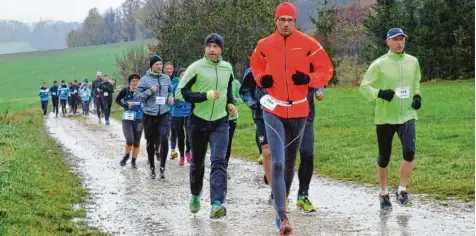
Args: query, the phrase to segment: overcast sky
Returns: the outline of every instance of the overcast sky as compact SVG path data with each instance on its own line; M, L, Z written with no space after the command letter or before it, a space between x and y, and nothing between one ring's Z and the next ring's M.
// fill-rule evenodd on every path
M96 7L102 13L111 7L115 8L121 5L124 0L0 0L0 20L16 20L29 23L37 22L41 19L46 20L60 20L68 22L82 22L87 15L89 9Z

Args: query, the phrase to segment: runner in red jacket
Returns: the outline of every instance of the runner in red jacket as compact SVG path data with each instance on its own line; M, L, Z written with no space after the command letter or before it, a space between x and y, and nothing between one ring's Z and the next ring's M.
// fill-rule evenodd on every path
M286 212L287 196L289 192L294 175L294 168L298 149L300 145L307 117L309 113L309 106L307 98L309 87L316 88L323 88L331 78L333 74L332 64L327 54L318 41L295 29L296 17L296 8L290 3L281 3L276 9L275 18L277 29L275 33L259 41L257 46L251 57L251 68L258 86L266 90L267 94L260 99L260 103L266 109L263 115L265 123L267 136L272 158L272 189L275 200L275 206L277 211L276 224L281 235L288 235L293 234L294 230L289 222Z

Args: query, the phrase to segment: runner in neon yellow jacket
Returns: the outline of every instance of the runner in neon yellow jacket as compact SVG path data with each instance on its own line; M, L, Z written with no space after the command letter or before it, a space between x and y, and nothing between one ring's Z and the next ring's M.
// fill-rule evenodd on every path
M413 98L416 95L420 95L420 81L421 77L419 64L416 58L406 53L396 54L390 50L387 54L379 58L372 63L366 73L360 87L360 92L370 101L376 100L375 115L375 124L402 124L411 119L417 119L417 114L416 110L412 108ZM383 99L378 97L379 91L390 89L397 92L397 88L409 88L409 93L407 98L400 98L396 95L389 103Z
M376 100L375 117L379 153L376 167L380 184L380 195L379 193L380 206L382 210L392 210L392 208L387 187L388 167L390 159L394 134L397 133L402 144L403 154L403 159L400 168L400 181L396 196L397 203L404 206L409 206L412 204L410 200L406 189L412 168L416 147L416 134L415 121L417 118L417 110L421 108L420 82L421 78L420 66L416 58L404 52L405 43L407 35L399 27L388 30L386 42L390 50L387 54L379 58L372 63L365 75L360 87L360 92L370 101Z

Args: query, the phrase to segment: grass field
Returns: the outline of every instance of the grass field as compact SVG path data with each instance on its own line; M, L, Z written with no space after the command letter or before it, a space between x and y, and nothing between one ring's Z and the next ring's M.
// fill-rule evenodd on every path
M52 86L54 80L61 81L61 80L70 81L77 80L82 82L86 76L91 81L95 78L97 70L105 74L110 74L110 79L118 77L113 76L117 70L114 55L120 53L126 49L139 44L143 42L131 42L129 43L124 43L77 48L14 54L0 55L0 69L2 76L0 91L1 96L0 103L0 112L10 106L12 111L21 111L39 105L37 93L43 82L47 82L48 87Z
M103 235L83 223L73 223L72 218L85 218L84 202L87 192L83 189L80 181L76 175L70 172L65 160L63 151L53 139L49 138L42 125L42 117L38 111L17 112L14 117L0 118L0 133L2 137L0 144L0 235L58 235L88 233L88 235Z
M474 80L464 82L438 83L422 84L422 109L418 111L417 132L417 149L415 157L415 165L408 191L414 192L427 193L433 198L440 199L456 198L463 200L474 200L474 163L475 159L474 146ZM316 104L316 119L314 124L315 134L315 174L328 177L360 183L368 183L377 184L375 165L378 152L375 127L373 123L374 115L374 105L366 101L360 94L357 88L330 88L325 90L325 97L323 101ZM258 155L254 138L254 125L251 120L250 113L245 107L240 107L240 117L233 142L232 155L236 155L252 160L256 160ZM389 186L394 188L398 187L398 172L399 164L402 157L400 140L395 135L390 170Z
M140 44L140 41L130 43L61 50L0 55L0 69L2 73L0 91L0 145L0 235L103 235L83 223L73 223L72 219L76 218L80 219L85 217L84 203L87 193L82 186L78 177L71 172L64 158L65 154L59 145L49 138L42 125L42 116L39 110L40 105L37 93L42 82L46 81L50 87L53 80L81 80L85 77L93 78L98 70L112 75L116 71L114 54L120 53L127 48Z

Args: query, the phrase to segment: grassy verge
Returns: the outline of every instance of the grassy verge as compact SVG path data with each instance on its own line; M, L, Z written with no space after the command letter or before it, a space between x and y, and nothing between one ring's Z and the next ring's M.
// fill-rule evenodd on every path
M13 116L0 118L0 133L2 137L0 144L0 235L63 235L67 234L78 235L105 235L83 223L74 223L72 219L85 217L85 212L83 204L87 194L86 190L82 187L79 179L75 174L70 172L61 148L53 139L49 137L42 124L42 118L41 113L37 110L17 113Z
M409 188L411 192L427 193L431 198L440 199L459 199L469 201L474 200L475 173L474 132L474 81L448 83L432 83L422 85L423 100L417 123L417 147L414 170L411 179ZM325 91L325 100L316 104L316 120L314 124L315 134L315 174L342 180L363 183L377 184L375 165L378 150L374 123L374 104L367 102L360 94L357 88L332 88ZM257 159L258 153L254 139L254 125L251 119L251 114L246 107L240 106L240 117L233 142L232 155L253 161ZM390 170L389 183L390 187L398 187L398 168L402 156L400 140L395 135Z

